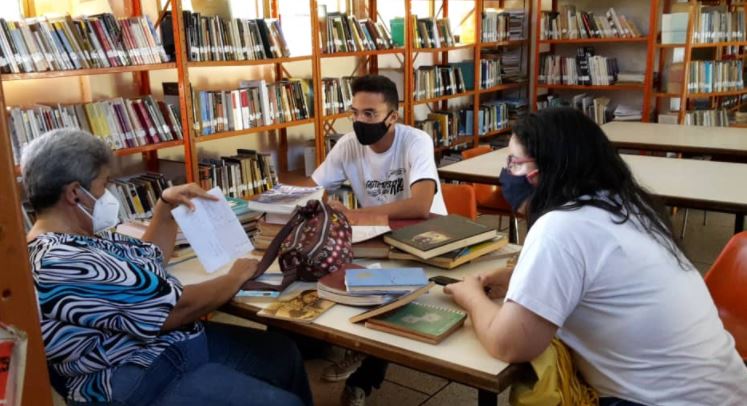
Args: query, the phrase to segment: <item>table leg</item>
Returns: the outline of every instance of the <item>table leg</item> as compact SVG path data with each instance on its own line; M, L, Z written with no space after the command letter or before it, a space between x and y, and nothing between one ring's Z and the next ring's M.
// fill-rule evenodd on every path
M741 233L744 229L744 224L745 214L744 212L740 212L735 214L734 234Z
M498 394L497 393L482 389L478 389L478 406L496 406L498 399Z

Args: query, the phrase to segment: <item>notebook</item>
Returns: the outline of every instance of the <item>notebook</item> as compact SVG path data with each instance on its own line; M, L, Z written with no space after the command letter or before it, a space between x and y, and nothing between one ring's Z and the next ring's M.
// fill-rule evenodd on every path
M433 344L438 344L463 325L466 318L466 313L457 310L415 302L411 302L395 310L366 320L366 327Z
M345 284L347 291L354 293L402 293L412 291L428 284L427 276L423 268L388 268L364 269L348 269L345 274Z
M377 307L351 317L348 319L352 323L357 323L379 315L383 314L401 307L415 300L426 293L435 285L433 282L429 282L426 286L405 294L401 296L396 300Z
M461 216L449 215L436 218L396 230L383 238L385 242L401 250L412 254L424 259L428 259L448 253L457 249L473 245L496 237L496 230L487 226L479 224Z

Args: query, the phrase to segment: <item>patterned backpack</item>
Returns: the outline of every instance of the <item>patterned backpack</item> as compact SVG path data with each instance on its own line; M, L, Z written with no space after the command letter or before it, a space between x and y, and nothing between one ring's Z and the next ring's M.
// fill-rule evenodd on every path
M291 217L271 243L260 262L257 273L241 287L245 290L283 290L295 280L314 282L326 274L340 270L343 264L351 262L353 258L352 243L352 229L348 220L343 213L317 200L311 200L304 206L298 206ZM279 264L284 278L280 286L257 282L256 278L263 274L275 260L279 258Z

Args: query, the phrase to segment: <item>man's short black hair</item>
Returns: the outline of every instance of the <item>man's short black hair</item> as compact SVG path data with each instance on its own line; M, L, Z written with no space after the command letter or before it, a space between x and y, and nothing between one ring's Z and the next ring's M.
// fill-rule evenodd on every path
M387 77L379 75L367 75L356 78L351 85L353 95L359 92L379 93L384 97L384 101L389 105L390 109L394 111L398 110L399 97L395 83Z

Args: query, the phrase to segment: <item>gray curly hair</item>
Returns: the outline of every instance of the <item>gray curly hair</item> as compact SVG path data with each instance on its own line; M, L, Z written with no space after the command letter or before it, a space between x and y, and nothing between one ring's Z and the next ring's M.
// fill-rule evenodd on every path
M30 142L23 150L21 163L23 182L27 197L35 211L40 212L56 204L61 196L63 187L72 182L79 181L84 188L89 189L92 181L99 175L103 167L110 165L113 155L109 146L103 141L87 132L77 129L60 129L50 131Z

